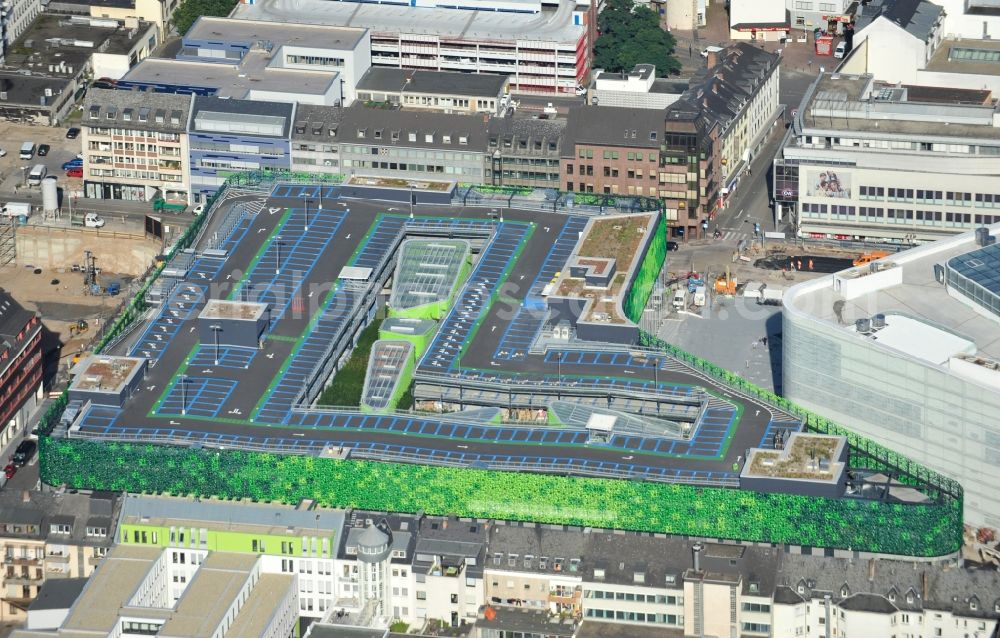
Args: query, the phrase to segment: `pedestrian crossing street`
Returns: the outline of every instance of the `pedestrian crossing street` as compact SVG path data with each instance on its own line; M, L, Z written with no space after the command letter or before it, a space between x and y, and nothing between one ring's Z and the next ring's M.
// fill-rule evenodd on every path
M720 239L722 241L735 241L748 240L752 238L752 233L744 231L722 230L722 235Z

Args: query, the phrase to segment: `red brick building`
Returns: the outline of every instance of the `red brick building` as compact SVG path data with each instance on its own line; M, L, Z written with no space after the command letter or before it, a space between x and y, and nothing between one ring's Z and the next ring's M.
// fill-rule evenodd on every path
M563 140L560 164L560 183L563 190L578 192L637 196L658 197L660 188L660 150L664 132L664 110L591 106L582 106L570 110Z
M0 288L0 450L4 449L11 441L22 436L28 417L38 404L42 394L42 369L41 320L37 315L18 304L9 293Z

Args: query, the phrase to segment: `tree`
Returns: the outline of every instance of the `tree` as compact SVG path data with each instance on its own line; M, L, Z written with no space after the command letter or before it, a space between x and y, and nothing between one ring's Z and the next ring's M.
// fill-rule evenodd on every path
M674 37L660 27L658 14L648 7L634 4L632 0L607 0L606 6L597 19L600 34L594 46L594 66L611 72L630 71L637 63L655 64L658 77L663 77L680 72L681 64L673 55L676 43Z
M178 33L184 35L200 16L210 16L223 17L228 16L236 5L239 0L183 0L173 14L173 23Z

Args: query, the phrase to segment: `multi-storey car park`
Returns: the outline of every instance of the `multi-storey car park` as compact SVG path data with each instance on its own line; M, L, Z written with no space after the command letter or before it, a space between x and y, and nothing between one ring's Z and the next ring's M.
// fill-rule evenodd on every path
M408 213L384 202L342 199L342 187L275 181L273 174L235 177L172 252L164 267L114 326L114 340L106 342L43 422L41 471L45 482L70 486L295 502L306 497L330 506L542 522L822 548L830 554L952 555L962 543L962 490L957 484L635 329L637 344L565 339L574 332L546 311L546 296L572 266L572 277L603 277L614 259L616 290L611 326L637 324L664 263L662 215L647 213L620 219L523 211L423 205ZM390 305L416 292L430 292L432 312L393 317L381 327L360 408L316 406L316 399L385 302L388 286ZM412 374L413 411L394 412L395 399ZM147 362L141 383L134 374L136 359ZM578 299L589 302L585 285Z

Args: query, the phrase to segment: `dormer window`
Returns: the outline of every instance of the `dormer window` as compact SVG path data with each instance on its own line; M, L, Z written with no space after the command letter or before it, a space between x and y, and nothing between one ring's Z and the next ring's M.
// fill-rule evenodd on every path
M425 134L425 143L434 143L434 134Z
M511 567L515 567L517 563L518 555L516 554L510 554L508 558L508 565Z
M390 138L392 142L398 142L400 138L400 132L398 131L392 131L390 135Z
M92 106L90 109L90 120L98 120L100 112L100 107L96 106Z
M594 573L594 580L604 580L605 576L605 570L602 568L595 568Z
M543 556L539 558L539 568L546 571L548 562L548 557Z
M357 546L352 546L348 545L345 550L348 555L357 555L358 550Z
M314 124L311 130L312 135L321 135L323 130L323 128L322 124Z
M442 135L442 140L444 144L451 144L451 136L449 135Z
M749 585L748 589L749 593L754 594L758 594L759 592L759 583L755 582L750 582Z
M298 134L304 134L306 131L306 124L304 123L297 123L295 127L295 132Z
M841 588L840 593L841 597L844 598L848 597L850 593L850 591L847 585L845 585Z
M969 606L970 610L974 611L978 610L978 600L974 597L969 600Z
M579 566L581 561L575 558L570 560L570 565L569 572L576 572L579 570Z
M666 574L665 577L665 583L668 585L672 585L676 584L676 575L674 574Z
M494 556L494 565L496 566L500 566L502 562L503 553L495 553Z
M913 604L914 600L914 597L912 593L907 593L906 598L907 605L908 604Z
M468 137L466 136L459 136L459 144L462 145L467 145L468 143Z
M891 603L896 601L896 596L895 592L890 592L888 595L888 599Z
M804 585L800 584L797 587L797 592L800 596L805 594L805 589Z
M639 584L643 584L645 579L645 574L642 572L634 572L633 579L634 583Z
M533 555L526 555L524 559L524 568L527 569L531 569L532 565L533 557L534 559Z
M382 135L383 133L382 129L376 129L374 132L374 138L377 139L382 139Z
M410 132L412 133L408 133L408 141L411 142L415 142L417 141L417 137L416 133Z
M362 139L366 137L366 129L358 129L357 132L357 138Z
M657 132L655 131L651 131L649 135L649 139L652 141L656 141L657 139Z

